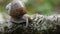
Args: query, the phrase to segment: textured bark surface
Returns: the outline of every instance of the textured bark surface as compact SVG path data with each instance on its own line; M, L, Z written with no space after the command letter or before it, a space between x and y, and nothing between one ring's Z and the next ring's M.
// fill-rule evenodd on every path
M33 18L32 19L31 23L30 21L28 27L24 27L26 26L26 22L24 22L24 19L22 23L18 23L18 24L10 21L9 19L7 22L2 23L2 26L0 23L1 28L0 26L0 31L1 33L0 34L59 34L60 32L60 15L53 15L49 16L37 14L35 14L29 17ZM20 20L21 20L21 19L20 18ZM1 29L2 29L2 30L1 31Z

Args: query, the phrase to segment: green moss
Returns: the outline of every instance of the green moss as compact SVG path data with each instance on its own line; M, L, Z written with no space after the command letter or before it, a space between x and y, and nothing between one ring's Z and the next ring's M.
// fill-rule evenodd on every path
M8 26L5 26L3 27L5 31L6 30L8 29Z

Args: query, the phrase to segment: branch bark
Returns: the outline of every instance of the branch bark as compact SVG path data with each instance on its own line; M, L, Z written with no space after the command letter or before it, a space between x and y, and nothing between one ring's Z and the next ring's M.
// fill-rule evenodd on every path
M14 34L19 34L20 32L22 34L28 33L29 34L30 33L30 34L38 34L38 33L41 34L42 33L43 34L44 33L44 34L48 34L48 33L51 34L51 32L53 32L52 34L54 33L59 33L60 32L60 15L51 15L52 16L40 15L40 14L35 14L30 16L32 18L32 21L31 22L29 22L29 24L27 28L25 26L26 24L25 22L19 23L19 24L13 23L14 22L8 21L8 23L3 23L3 25L2 26L0 25L1 26L0 28L0 32L3 32L3 33L8 33L8 34L11 33L11 34L14 33ZM1 30L1 27L4 28ZM3 25L6 25L6 26L3 26ZM17 32L19 32L17 33ZM20 19L21 20L21 19ZM2 30L3 30L3 31ZM54 32L53 32L54 31Z

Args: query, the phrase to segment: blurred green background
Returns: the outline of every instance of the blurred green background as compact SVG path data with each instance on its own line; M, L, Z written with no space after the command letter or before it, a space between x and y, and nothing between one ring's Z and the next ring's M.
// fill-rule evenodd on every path
M55 14L53 13L58 14L60 13L60 0L28 0L26 3L27 13L29 14L33 14L37 13L45 15ZM12 1L13 0L0 0L0 12L7 13L6 6L6 5ZM16 0L16 1L17 1L18 0Z

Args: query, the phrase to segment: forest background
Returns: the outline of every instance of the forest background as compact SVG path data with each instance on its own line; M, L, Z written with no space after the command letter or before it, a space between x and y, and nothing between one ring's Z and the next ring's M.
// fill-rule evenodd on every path
M29 14L33 14L37 13L47 15L56 14L60 14L60 0L28 0L25 5L26 5L28 15ZM2 12L7 14L6 5L12 1L13 0L0 0L0 12ZM16 1L17 1L18 0L16 0Z

